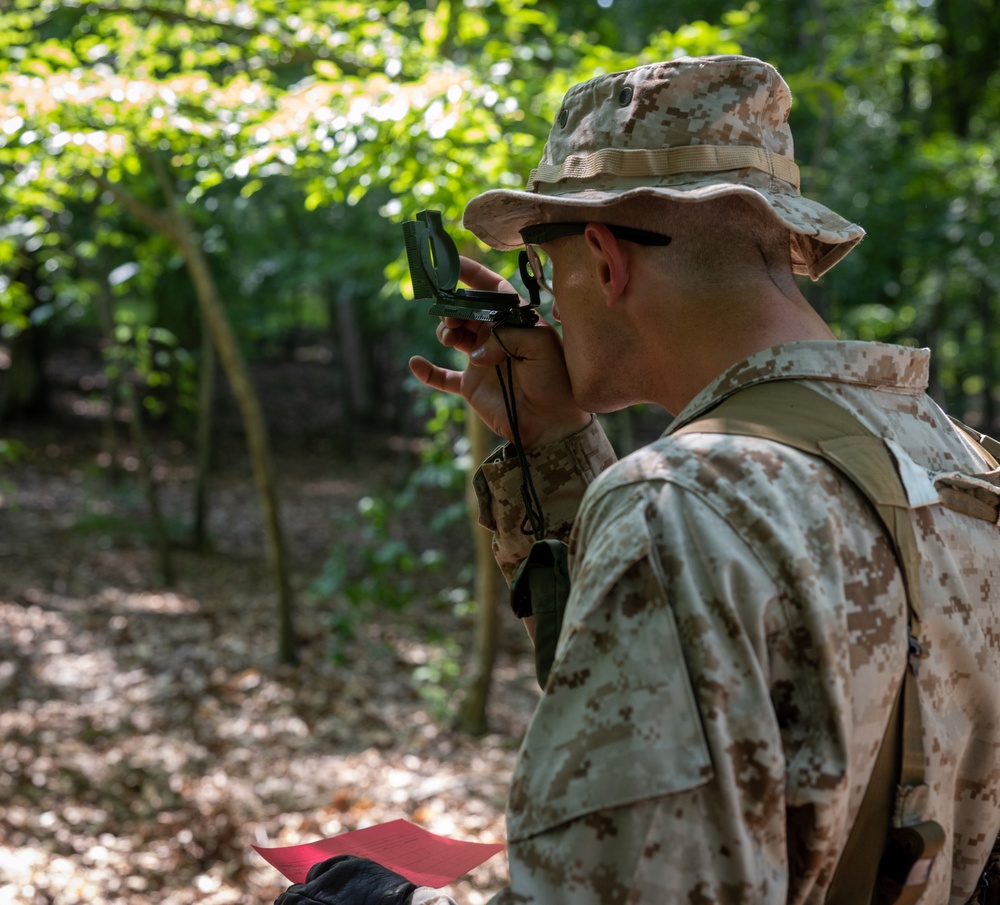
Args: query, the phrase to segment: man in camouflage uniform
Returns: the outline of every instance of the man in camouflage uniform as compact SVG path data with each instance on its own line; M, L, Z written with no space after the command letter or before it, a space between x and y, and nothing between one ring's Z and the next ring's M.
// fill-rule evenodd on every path
M442 343L470 354L465 372L448 371L418 357L410 366L423 383L465 396L492 428L511 438L493 366L511 356L521 439L545 520L545 537L568 540L570 592L554 662L518 757L508 807L509 888L497 897L503 903L822 903L860 806L907 662L907 587L887 535L858 487L824 460L762 437L678 431L742 389L773 380L800 382L842 406L891 449L917 531L922 604L921 641L925 655L917 674L926 784L918 815L944 827L946 848L932 863L921 903L965 903L972 895L1000 825L1000 527L941 506L934 477L951 472L982 473L996 467L927 397L928 351L837 340L799 292L792 273L818 278L861 240L863 230L799 194L788 116L789 90L773 67L745 56L675 60L593 79L569 91L526 192L491 190L469 203L465 226L501 250L535 240L550 260L560 337L547 323L528 330L445 320L437 331ZM493 530L496 558L510 579L528 554L520 462L509 445L483 465L476 479L483 523ZM660 439L618 462L592 413L613 410L648 401L678 414ZM462 279L476 289L508 288L499 276L465 260ZM413 901L442 898L420 889Z

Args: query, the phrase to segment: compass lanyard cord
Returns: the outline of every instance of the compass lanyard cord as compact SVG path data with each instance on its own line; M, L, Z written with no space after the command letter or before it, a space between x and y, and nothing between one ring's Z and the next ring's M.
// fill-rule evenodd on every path
M506 363L506 381L501 365L495 366L511 432L512 440L519 462L522 478L519 494L526 513L521 529L523 533L533 535L537 541L544 538L544 516L539 498L532 479L524 448L520 437L513 382L513 356L508 352ZM507 351L497 336L502 348Z

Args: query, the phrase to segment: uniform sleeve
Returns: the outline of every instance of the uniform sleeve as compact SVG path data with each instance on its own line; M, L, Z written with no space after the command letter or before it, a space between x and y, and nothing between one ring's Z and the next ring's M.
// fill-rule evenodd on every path
M508 853L512 886L497 902L593 905L600 903L661 901L667 888L677 902L785 902L784 759L754 643L709 604L733 591L727 584L754 581L768 595L774 588L752 560L739 566L731 561L732 547L714 563L700 557L662 558L649 518L658 506L640 487L606 500L598 517L588 508L586 522L597 530L582 529L573 570L573 589L552 674L523 744L513 779L508 814ZM692 640L717 664L711 681L735 690L729 713L702 714L703 696L688 662ZM692 612L675 606L667 588L707 602ZM716 542L730 540L725 523L707 524L711 514L700 513Z
M570 437L528 453L527 461L545 519L545 537L568 541L584 491L593 480L616 460L614 450L595 417L588 426ZM479 523L493 532L493 553L509 584L535 539L524 527L526 511L521 496L522 473L519 460L513 456L513 448L509 445L497 451L480 468L474 477L474 486L479 507Z
M497 901L554 905L663 901L663 889L677 902L782 904L807 901L829 881L848 818L849 679L838 640L843 612L822 603L842 593L842 577L834 570L815 579L816 624L797 614L796 586L785 582L781 573L789 562L819 561L809 547L823 535L770 531L755 537L748 511L737 518L706 505L705 497L681 487L646 483L591 496L580 518L572 574L573 588L552 674L524 741L513 780L508 815L508 852L511 886Z
M576 523L571 564L572 589L551 675L524 739L512 783L507 820L510 885L495 903L591 905L664 902L697 903L779 905L821 902L874 762L895 691L894 662L905 663L905 594L891 551L873 525L865 503L822 463L793 451L776 451L763 440L728 440L715 456L690 456L691 439L662 468L649 457L623 461L591 488ZM773 490L776 473L796 489L794 495Z

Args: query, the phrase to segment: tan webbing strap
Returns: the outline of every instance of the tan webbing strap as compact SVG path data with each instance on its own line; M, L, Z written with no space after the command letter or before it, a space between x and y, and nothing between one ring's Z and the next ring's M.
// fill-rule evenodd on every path
M873 890L885 879L879 875L880 860L893 819L893 811L907 787L923 784L923 738L913 663L922 607L918 577L919 551L908 512L909 504L890 449L843 407L805 385L788 381L772 381L744 389L723 401L704 418L684 426L674 433L721 433L763 437L823 458L843 472L872 504L892 542L906 586L909 610L911 651L866 791L825 899L829 905L861 905L872 900ZM917 899L925 886L904 877L904 882L879 891L874 901L905 903ZM936 850L918 863L928 871Z
M648 149L603 148L588 154L571 155L560 163L541 165L530 172L527 191L538 191L541 183L554 184L566 179L588 179L600 176L618 176L630 178L664 177L673 175L729 171L747 168L759 170L788 183L798 191L800 179L798 166L791 159L756 146L724 145L691 145L668 148Z
M923 739L923 725L919 705L914 670L909 667L905 671L902 691L903 703L903 733L901 757L899 763L899 785L904 788L914 788L924 782Z
M896 788L902 738L902 721L901 704L905 679L899 685L888 722L871 775L855 820L827 891L825 905L866 905L867 900L859 897L859 890L871 891L875 888L881 852L892 817Z
M978 446L992 469L1000 468L1000 441L979 432L954 418L950 418L954 426L958 429Z
M825 459L845 474L871 502L884 526L900 562L912 616L919 620L922 612L922 603L917 574L919 551L908 514L909 502L890 452L882 440L871 433L845 408L803 384L784 380L775 380L749 387L727 398L703 417L678 429L674 434L699 433L741 434L769 439Z
M1000 524L1000 452L1000 442L969 427L956 419L950 418L953 424L977 449L993 470L972 476L958 474L941 476L937 482L938 493L943 504L954 511L994 524Z

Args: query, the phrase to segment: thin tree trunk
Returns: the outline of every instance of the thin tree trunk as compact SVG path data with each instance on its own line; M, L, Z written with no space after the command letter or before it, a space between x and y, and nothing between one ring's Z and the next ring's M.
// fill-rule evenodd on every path
M120 392L130 412L130 431L136 450L140 477L147 503L151 525L158 553L161 578L164 585L168 587L174 584L175 574L168 535L164 523L160 506L158 489L152 472L151 453L144 430L142 406L135 389L129 381L128 374L120 374L118 380L110 387L109 397L112 411L109 419L113 426L113 412L116 395ZM105 340L109 344L115 344L113 307L106 287L103 282L96 296L97 313Z
M929 277L927 295L925 325L918 335L919 345L933 349L939 348L943 331L942 279L939 271L935 269ZM951 401L946 396L941 380L939 367L935 356L931 356L927 393L940 405L948 411ZM953 413L958 417L962 416L961 411L956 409Z
M457 729L473 735L485 735L488 731L487 708L497 648L497 566L492 553L490 533L478 524L476 506L470 483L469 496L472 528L475 544L475 578L476 630L474 672L456 719ZM467 406L466 423L472 461L476 463L484 460L488 453L489 431L479 417Z
M343 453L353 458L355 451L355 432L358 418L367 418L372 414L371 397L367 381L367 374L361 349L361 342L354 312L350 289L338 288L331 284L328 287L330 331L337 350L336 356L341 404L342 408L341 417L343 428L340 432L339 445Z
M8 418L21 417L30 418L44 413L49 406L48 385L44 367L48 328L43 324L35 324L30 316L40 304L38 300L39 278L39 263L34 255L28 254L20 266L14 266L12 277L24 285L33 299L29 311L24 313L29 317L28 323L11 337L7 344L9 357L0 386L0 423Z
M836 115L831 99L825 92L821 92L818 100L820 111L814 131L814 141L810 162L810 171L821 172L824 155L829 141ZM821 78L827 71L827 55L826 48L829 37L829 31L825 6L821 0L812 0L809 5L810 17L813 21L815 30L810 32L809 42L815 49L816 58L815 71Z
M181 227L175 239L182 252L215 347L228 378L243 420L267 541L270 566L278 589L279 655L281 662L292 665L298 662L293 623L293 596L289 578L269 441L265 422L258 398L252 384L248 368L225 312L217 286L204 254L191 233Z
M0 386L0 420L37 412L44 409L47 397L43 372L37 346L40 331L38 327L29 325L13 336L9 342L9 365L4 372L4 378Z
M120 389L131 413L130 430L137 452L140 476L149 508L151 522L158 551L162 581L168 587L174 584L175 574L168 536L164 523L160 506L158 490L152 471L151 462L151 454L143 426L142 406L136 391L126 378L120 382Z
M216 363L215 347L203 319L202 324L202 350L200 371L197 434L197 458L194 494L194 514L193 537L195 548L201 552L209 547L207 519L208 507L208 477L211 466L213 449L213 433Z
M97 178L101 188L109 192L138 220L168 236L179 247L194 287L201 312L236 400L243 422L265 531L269 563L278 591L279 660L292 666L298 662L293 621L293 595L289 579L269 442L264 418L243 356L225 311L220 294L207 260L190 227L175 208L168 177L158 172L169 205L166 213L153 209L117 185L101 177ZM155 168L158 162L154 155L152 159Z
M995 430L994 423L996 419L996 404L993 394L998 382L996 357L992 354L993 338L990 333L993 325L994 291L987 281L982 280L978 295L979 316L984 332L983 342L987 353L984 357L982 375L985 384L983 390L981 432L993 434Z

